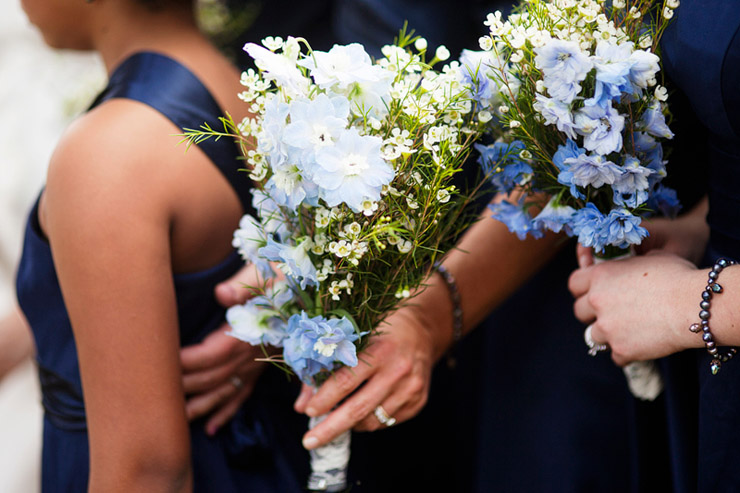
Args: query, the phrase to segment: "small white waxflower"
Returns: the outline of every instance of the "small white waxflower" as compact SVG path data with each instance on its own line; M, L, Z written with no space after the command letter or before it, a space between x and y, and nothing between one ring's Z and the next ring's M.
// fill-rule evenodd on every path
M446 189L439 189L437 193L437 200L441 203L447 203L450 199L450 194L448 190Z
M344 230L347 234L356 236L360 234L361 230L361 228L360 224L356 222L351 223L344 226Z
M362 213L366 216L372 216L378 209L378 203L370 200L365 200L361 203Z
M673 9L671 9L671 8L667 6L663 9L662 14L663 18L667 20L671 19L673 17L674 13Z
M532 155L530 151L526 149L524 149L519 153L519 157L524 160L533 158L532 157Z
M387 243L393 246L398 244L400 240L397 236L390 234L387 239Z
M398 243L397 247L399 251L399 252L404 253L404 254L409 252L413 248L413 244L410 240L405 240Z
M419 208L419 204L415 199L414 201L413 195L409 195L406 199L409 208L414 209L414 210Z
M402 287L395 293L395 297L399 299L403 299L411 297L410 296L410 290L406 287Z
M521 126L521 122L517 120L511 120L509 123L509 127L513 129Z
M420 51L425 51L427 48L428 44L426 39L422 37L419 37L414 43L414 47L415 47L417 51L422 52Z
M543 80L537 80L535 84L535 88L537 92L542 93L543 93L545 89L544 82Z
M436 49L435 54L435 58L436 58L441 61L444 61L450 58L450 54L449 50L443 45L441 45Z
M522 50L518 50L511 54L510 59L512 63L517 63L521 62L524 57Z
M492 114L488 111L487 110L483 110L478 113L478 119L481 123L485 123L489 122L492 118Z
M653 42L653 41L652 37L648 34L643 34L639 39L638 43L639 47L643 49L647 49L652 46Z
M504 104L504 105L499 106L498 110L501 114L505 114L509 112L510 111L510 107L509 106Z
M667 0L666 2L666 6L672 9L675 9L679 7L680 3L680 1L678 0Z
M341 258L349 256L352 252L351 244L345 240L341 240L338 242L331 242L336 244L335 245L333 252L335 255ZM330 248L331 250L331 243Z
M613 8L618 9L624 8L626 5L626 1L624 0L613 0L612 4Z
M478 41L481 49L481 50L486 51L490 51L493 47L493 41L491 37L489 36L481 36Z
M664 86L658 85L655 89L654 94L655 98L660 101L665 102L668 98L668 92L666 88Z
M629 12L629 16L634 19L639 19L642 15L642 13L634 6L630 8Z
M278 36L275 37L269 36L261 40L263 45L271 51L275 51L282 48L284 44L284 40Z

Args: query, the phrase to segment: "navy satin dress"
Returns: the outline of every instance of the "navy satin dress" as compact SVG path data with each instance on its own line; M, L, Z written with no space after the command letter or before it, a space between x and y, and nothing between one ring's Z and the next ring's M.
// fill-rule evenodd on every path
M740 3L735 0L683 0L661 42L665 71L690 102L690 112L675 113L675 119L693 123L695 134L684 136L703 152L699 160L682 163L679 153L670 165L708 169L710 211L707 217L710 228L710 242L705 261L708 267L720 256L740 261ZM651 452L643 453L641 479L655 481L657 471L661 472L665 491L686 492L740 492L740 361L733 360L724 365L718 375L712 375L709 369L710 359L705 350L691 350L664 359L662 368L666 383L665 401L658 418L641 415L641 432L648 436L657 430L668 437L664 450L668 465L650 463ZM728 291L721 295L724 303L740 299L739 293ZM700 293L696 293L698 317Z
M40 228L35 205L28 221L23 252L17 276L17 292L20 305L31 326L35 338L44 409L42 488L45 492L82 492L87 490L89 453L83 397L74 338L60 289L49 245ZM206 436L202 419L191 424L191 433L195 492L249 492L303 491L303 481L307 474L307 455L300 447L300 438L307 422L291 411L295 392L278 372L268 371L261 380L253 398L240 411L237 417L214 437ZM124 61L114 72L107 87L92 106L100 104L112 98L124 98L139 101L158 111L181 128L197 128L206 121L217 128L218 118L223 112L203 85L189 70L170 58L154 53L138 53ZM174 276L182 346L196 343L218 327L224 318L224 311L213 298L213 286L231 275L244 264L235 252L220 263L203 271ZM245 211L252 211L247 178L239 172L238 149L229 139L205 142L201 148L236 190Z

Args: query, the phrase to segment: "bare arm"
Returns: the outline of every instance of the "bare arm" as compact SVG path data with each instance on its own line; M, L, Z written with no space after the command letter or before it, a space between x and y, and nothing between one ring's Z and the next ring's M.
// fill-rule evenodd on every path
M450 346L452 339L452 305L448 288L436 273L429 280L429 287L410 303L389 317L385 334L377 338L365 352L356 368L339 370L313 397L306 388L296 403L296 410L312 415L319 415L329 411L346 396L367 380L364 386L345 401L323 422L304 436L304 446L311 448L324 444L346 429L374 430L382 426L371 412L379 404L400 422L415 416L426 402L432 366ZM553 234L539 240L529 239L521 241L501 223L490 218L486 211L482 218L463 236L458 249L449 254L444 264L456 279L460 291L463 313L464 331L471 330L494 308L514 292L555 254L562 238Z
M150 163L166 157L158 155L156 145L144 141L133 147L122 138L128 131L125 125L115 129L105 122L121 120L121 124L128 123L115 113L116 105L110 105L111 110L97 112L102 122L89 115L67 136L52 160L41 219L49 238L65 301L73 326L79 359L89 432L91 467L89 487L91 491L189 491L191 487L189 438L180 373L178 328L171 268L170 241L171 212L161 191L169 189ZM134 119L140 126L146 115Z

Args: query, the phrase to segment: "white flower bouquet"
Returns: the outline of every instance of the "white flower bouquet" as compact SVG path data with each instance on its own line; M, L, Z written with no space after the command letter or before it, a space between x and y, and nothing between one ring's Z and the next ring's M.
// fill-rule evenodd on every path
M232 241L243 257L257 267L265 283L249 287L258 294L244 305L231 308L226 315L234 336L249 343L282 347L282 353L265 357L317 388L341 365L356 366L359 351L366 345L386 315L420 287L434 265L454 243L455 237L475 219L466 208L472 194L458 190L453 184L484 125L472 110L471 85L465 81L456 61L436 72L432 66L450 55L442 46L431 61L425 61L426 42L403 31L396 44L383 47L383 58L373 62L360 44L336 45L328 52L302 51L303 39L266 38L261 46L249 43L244 47L259 68L242 73L243 99L249 106L251 116L238 123L224 117L225 133L206 127L186 132L192 143L211 137L233 136L242 145L258 217L245 215ZM349 433L313 453L309 489L336 491L345 489Z
M481 52L463 52L462 62L476 88L476 99L482 112L495 117L492 133L499 139L491 145L476 145L481 154L479 160L485 169L498 171L492 180L498 189L517 198L491 206L494 216L522 239L528 234L538 238L548 230L576 236L580 244L594 249L597 258L609 259L625 255L648 234L641 224L642 218L653 213L675 214L679 207L675 192L659 184L666 174L661 141L673 136L665 121L667 90L657 83L660 58L655 54L661 35L679 0L652 1L634 0L524 0L505 21L499 12L489 14L485 23L491 32L480 39ZM651 399L661 390L658 380L647 382L642 379L629 379L634 394Z

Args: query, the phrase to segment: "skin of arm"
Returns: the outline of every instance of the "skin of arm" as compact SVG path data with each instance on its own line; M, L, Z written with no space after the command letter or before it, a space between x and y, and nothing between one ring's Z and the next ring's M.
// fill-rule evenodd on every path
M114 101L91 112L70 129L52 159L40 219L49 238L64 297L73 326L82 378L89 433L91 463L89 491L189 491L191 487L190 452L179 359L179 336L172 273L171 241L173 213L165 166L151 166L173 154L168 141L154 137L173 133L163 122L148 125L151 110L135 103ZM132 127L141 129L131 136Z
M295 405L296 410L314 416L328 412L367 379L362 389L349 397L322 422L304 436L304 447L311 449L326 443L346 429L375 430L382 426L372 414L373 409L380 404L400 422L415 416L426 402L432 367L452 343L452 305L449 291L438 273L429 278L427 289L388 317L384 331L361 356L358 367L340 369L313 395L310 389L304 388ZM460 293L463 313L463 330L468 331L482 321L489 312L508 297L553 257L564 238L550 233L540 240L529 238L522 241L508 231L505 225L488 217L485 212L482 218L466 232L455 250L449 253L443 263L456 279Z
M9 373L21 363L33 355L34 351L34 345L32 335L18 306L14 305L11 311L0 320L0 380Z

